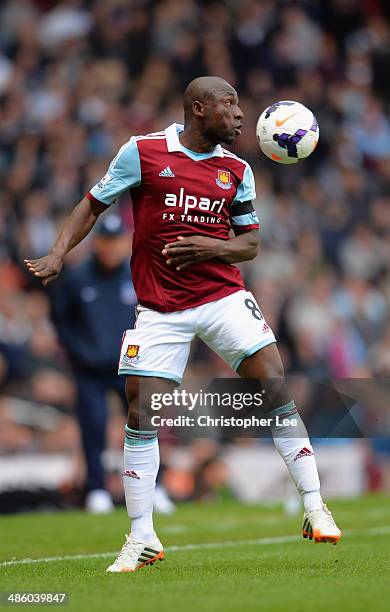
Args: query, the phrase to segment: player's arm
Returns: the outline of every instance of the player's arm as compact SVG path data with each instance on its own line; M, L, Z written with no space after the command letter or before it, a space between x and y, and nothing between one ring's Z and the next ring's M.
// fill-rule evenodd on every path
M32 274L42 279L42 284L45 285L56 278L61 271L66 254L84 238L91 230L100 214L107 208L104 204L96 201L91 201L85 196L74 208L69 216L66 220L57 238L48 255L35 260L26 259L25 262L28 269Z
M138 149L135 139L131 138L129 142L122 146L118 153L112 161L106 174L75 207L65 222L57 238L48 255L35 260L25 259L26 266L31 273L42 280L42 284L46 285L57 277L62 268L65 257L69 251L82 241L92 229L101 213L107 209L124 191L141 184L141 170Z
M218 258L228 263L238 263L244 261L250 260L257 256L260 247L259 240L259 220L252 202L255 200L256 196L254 176L251 167L247 163L242 180L237 189L236 195L230 207L230 222L236 237L224 242L218 248Z
M219 241L223 243L218 246L216 257L227 263L237 263L254 259L259 252L260 247L259 232L257 228L253 229L244 230L236 236L227 241Z
M179 236L177 241L167 244L164 248L162 252L167 258L167 264L179 270L184 269L196 263L216 258L231 264L253 259L258 254L259 248L259 234L257 229L249 229L228 240L215 239L208 237L196 235L188 237Z

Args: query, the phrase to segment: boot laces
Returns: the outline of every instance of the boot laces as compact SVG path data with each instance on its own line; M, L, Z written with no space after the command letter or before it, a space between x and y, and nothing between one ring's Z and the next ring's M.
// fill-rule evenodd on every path
M136 542L132 539L130 535L125 534L126 540L117 558L117 562L120 561L124 561L129 562L127 561L135 562L137 561L140 553L140 543Z

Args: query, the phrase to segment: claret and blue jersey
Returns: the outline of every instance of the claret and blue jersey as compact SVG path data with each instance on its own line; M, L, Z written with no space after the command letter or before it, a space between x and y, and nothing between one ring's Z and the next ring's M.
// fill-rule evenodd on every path
M164 131L146 135L132 137L120 150L109 166L108 172L91 190L87 197L109 206L125 191L130 189L133 205L134 226L133 251L131 263L134 285L141 305L163 312L170 312L189 308L222 298L243 288L243 283L238 267L215 259L201 262L181 271L170 268L161 252L165 244L177 240L178 236L202 235L227 240L231 229L237 233L259 228L258 220L251 201L256 197L253 173L248 163L218 145L209 153L198 153L188 150L181 144L178 136L184 126L173 124Z

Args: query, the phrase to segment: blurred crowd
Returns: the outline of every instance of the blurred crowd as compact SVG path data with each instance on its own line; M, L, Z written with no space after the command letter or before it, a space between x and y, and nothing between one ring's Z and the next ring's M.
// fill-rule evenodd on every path
M62 221L74 204L104 175L110 159L131 135L159 130L182 118L181 97L186 84L196 76L215 73L237 87L246 127L233 150L253 165L258 195L255 204L261 223L262 250L256 261L243 265L244 273L278 339L287 372L316 376L361 378L390 375L390 5L384 0L61 0L7 0L0 6L0 317L0 424L0 451L5 452L39 449L75 450L78 434L72 415L75 390L63 350L51 322L48 295L24 270L23 259L46 255ZM267 104L283 99L297 100L312 109L320 124L320 142L313 156L304 162L289 167L270 162L260 153L254 132L257 118ZM56 407L62 431L36 437L31 412L20 407L28 405ZM195 344L188 373L230 375L226 366L204 346ZM83 259L91 249L88 238L69 258L69 266ZM131 202L125 197L118 207L131 230ZM116 425L108 444L122 446L122 430Z

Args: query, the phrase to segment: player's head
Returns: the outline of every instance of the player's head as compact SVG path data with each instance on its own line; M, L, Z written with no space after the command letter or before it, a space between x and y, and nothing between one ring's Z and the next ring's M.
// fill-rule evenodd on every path
M190 82L184 93L183 101L185 122L186 126L195 122L198 128L212 143L216 144L221 142L231 144L241 132L243 113L239 106L237 92L228 82L219 77L208 76L198 78Z

